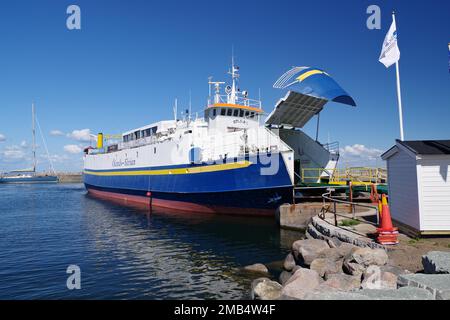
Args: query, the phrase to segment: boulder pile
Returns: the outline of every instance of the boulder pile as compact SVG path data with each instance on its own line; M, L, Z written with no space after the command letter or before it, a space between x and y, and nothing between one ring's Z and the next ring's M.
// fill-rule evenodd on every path
M306 300L329 299L356 299L360 300L369 299L421 299L442 299L450 295L450 291L440 288L439 292L431 290L426 286L421 284L424 280L396 267L388 265L388 256L385 250L377 248L359 247L343 242L328 240L306 239L295 241L292 245L291 251L286 257L283 263L283 270L279 277L279 282L274 281L267 278L260 278L254 281L252 287L252 298L257 299L297 299ZM448 257L442 253L433 253L428 256L424 256L423 263L426 270L448 278L450 284L450 275L446 274ZM429 287L434 281L429 281Z

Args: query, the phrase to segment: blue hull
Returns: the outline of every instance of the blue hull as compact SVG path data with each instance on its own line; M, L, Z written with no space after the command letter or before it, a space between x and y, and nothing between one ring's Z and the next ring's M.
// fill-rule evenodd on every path
M261 168L268 168L260 162L258 157L247 159L251 164L242 168L218 170L207 172L179 174L150 174L156 170L173 170L183 168L188 172L192 168L206 168L208 164L196 165L190 165L152 168L122 169L103 171L86 170L83 175L86 188L93 193L108 198L113 198L137 202L146 203L150 201L148 197L150 192L152 200L152 205L165 207L176 208L192 211L203 211L225 213L238 213L236 210L242 209L243 212L264 213L275 213L275 209L284 203L291 203L293 195L292 183L281 154L273 154L272 157L278 157L278 170L273 174L267 175L261 174Z
M55 176L37 176L35 177L20 177L16 178L8 177L4 177L0 178L0 183L16 183L14 184L23 183L57 183L59 179Z

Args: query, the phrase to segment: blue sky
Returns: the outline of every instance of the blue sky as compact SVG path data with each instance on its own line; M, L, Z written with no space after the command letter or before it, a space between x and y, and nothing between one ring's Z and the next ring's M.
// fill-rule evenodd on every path
M177 96L182 107L187 106L191 89L193 110L202 111L208 94L207 77L212 76L217 80L227 79L232 45L241 71L240 87L256 98L260 87L265 111L269 112L284 93L271 87L274 81L291 66L314 66L326 70L357 102L356 108L330 102L321 116L320 141L339 141L347 164L368 163L367 159L390 147L399 134L394 67L386 69L378 60L383 39L390 25L392 8L396 10L403 100L405 139L450 139L450 80L447 45L450 41L450 3L444 0L418 1L364 1L358 0L336 1L158 1L116 0L1 1L0 8L1 49L0 55L0 171L29 165L31 130L30 102L35 101L40 122L52 157L58 170L81 170L82 153L74 153L90 142L81 140L87 131L73 131L87 129L91 132L118 133L156 121L171 118L173 101ZM66 9L71 3L81 7L82 29L69 31L66 27ZM375 3L381 7L381 30L366 29L366 7ZM40 170L45 170L49 167L43 157L44 149L39 137ZM314 136L315 125L314 120L304 130ZM49 133L59 129L59 136ZM382 164L372 159L369 164Z

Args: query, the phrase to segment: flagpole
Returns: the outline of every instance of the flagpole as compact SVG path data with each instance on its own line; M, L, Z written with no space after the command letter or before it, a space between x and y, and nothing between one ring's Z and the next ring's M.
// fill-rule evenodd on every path
M400 140L403 141L404 139L403 123L402 106L402 105L400 82L399 62L398 60L397 60L395 64L396 66L396 83L397 87L398 107L399 111L400 131ZM392 13L393 22L395 23L395 12Z

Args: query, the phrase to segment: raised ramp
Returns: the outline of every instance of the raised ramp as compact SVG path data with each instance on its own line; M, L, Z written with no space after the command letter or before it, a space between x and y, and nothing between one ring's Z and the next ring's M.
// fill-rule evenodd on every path
M287 125L296 128L302 128L311 118L322 110L327 101L326 99L319 98L299 93L293 91L289 91L286 96L278 101L275 107L266 120L266 125Z

